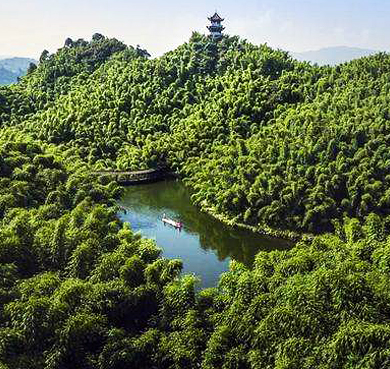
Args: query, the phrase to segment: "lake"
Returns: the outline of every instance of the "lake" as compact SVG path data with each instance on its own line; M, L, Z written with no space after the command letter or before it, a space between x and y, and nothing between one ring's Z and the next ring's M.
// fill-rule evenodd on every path
M220 275L229 269L229 263L232 258L250 267L257 252L261 250L286 249L291 247L293 243L287 240L272 238L254 233L245 229L232 228L201 211L191 203L190 192L181 181L170 180L128 187L119 203L126 211L121 211L119 215L121 220L130 223L133 230L148 238L154 239L159 247L163 249L163 256L167 258L180 258L183 262L183 273L195 274L201 278L200 287L204 288L216 286ZM168 217L182 222L184 226L181 231L163 223L161 219L164 213Z

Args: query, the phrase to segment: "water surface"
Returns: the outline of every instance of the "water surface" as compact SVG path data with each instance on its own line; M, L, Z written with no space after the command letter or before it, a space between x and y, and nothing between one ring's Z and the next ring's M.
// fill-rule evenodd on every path
M201 211L191 203L189 191L181 181L163 181L156 183L127 187L124 195L119 203L126 211L119 214L122 220L129 223L134 231L140 232L145 237L154 239L159 247L163 248L163 256L170 258L180 258L183 262L183 273L194 273L201 278L201 287L211 287L217 284L219 275L228 270L230 260L234 259L247 265L251 266L257 252L261 250L284 249L291 247L292 242L256 234L248 230L233 228L226 225ZM164 225L161 219L164 213L170 218L183 222L184 226L180 231L169 225Z

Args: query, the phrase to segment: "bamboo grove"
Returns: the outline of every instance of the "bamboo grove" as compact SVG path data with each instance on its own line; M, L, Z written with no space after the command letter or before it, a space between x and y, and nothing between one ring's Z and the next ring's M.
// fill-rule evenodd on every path
M282 369L321 368L385 368L390 366L390 210L390 156L388 148L390 137L390 56L379 54L334 67L323 67L295 61L286 52L252 44L235 37L224 36L218 43L194 32L189 42L159 58L151 59L147 51L95 33L91 41L67 39L63 48L53 55L44 50L38 66L32 66L19 83L0 90L0 368L86 368L90 369L151 368L269 368ZM216 287L195 292L196 276L181 276L181 261L161 258L159 248L150 240L143 239L117 218L116 200L121 194L121 187L105 178L90 175L97 170L136 170L160 166L176 171L192 190L192 201L231 222L285 235L312 233L315 237L304 237L289 251L260 252L251 271L235 261Z

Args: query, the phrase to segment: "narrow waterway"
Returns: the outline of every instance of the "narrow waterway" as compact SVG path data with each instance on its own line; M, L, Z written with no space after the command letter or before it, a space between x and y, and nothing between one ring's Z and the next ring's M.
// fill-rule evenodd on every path
M201 278L201 287L209 287L216 286L220 274L228 270L230 260L234 259L247 265L251 266L258 251L262 250L285 249L293 246L290 241L262 236L243 229L233 229L201 211L191 203L189 190L180 181L163 181L157 183L128 187L119 204L127 211L122 211L119 215L122 220L129 223L134 231L139 232L145 237L154 239L159 247L163 248L163 256L169 258L180 258L184 263L183 273L193 273ZM162 223L161 218L164 213L170 218L181 221L184 225L181 231Z

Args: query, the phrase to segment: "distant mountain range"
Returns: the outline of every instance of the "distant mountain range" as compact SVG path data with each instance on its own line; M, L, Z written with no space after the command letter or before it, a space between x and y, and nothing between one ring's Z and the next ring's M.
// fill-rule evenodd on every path
M17 82L18 77L25 75L31 62L37 64L36 60L30 58L14 57L8 58L4 58L0 57L0 85L6 85L11 84Z
M351 60L374 54L379 52L378 50L374 50L357 48L351 47L340 46L338 47L331 47L319 49L319 50L303 52L291 52L291 55L295 58L302 61L307 61L321 65L335 65L350 61Z

